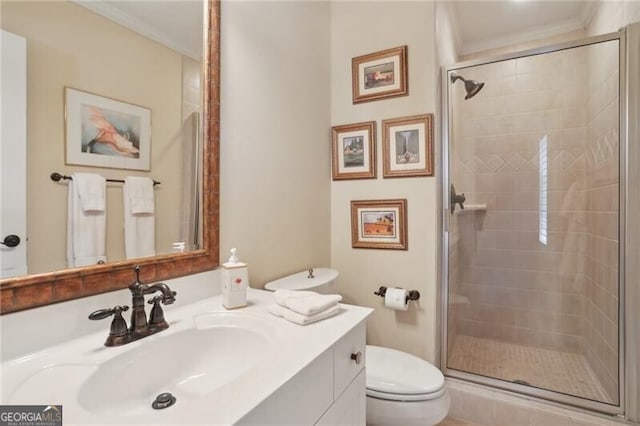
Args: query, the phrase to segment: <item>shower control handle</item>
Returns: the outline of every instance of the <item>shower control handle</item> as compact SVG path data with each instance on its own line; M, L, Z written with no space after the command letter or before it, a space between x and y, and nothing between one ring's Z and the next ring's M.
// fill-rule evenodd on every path
M455 206L457 203L462 211L464 208L464 203L466 200L464 193L458 194L456 193L455 188L452 183L450 194L451 212L452 214L455 210Z

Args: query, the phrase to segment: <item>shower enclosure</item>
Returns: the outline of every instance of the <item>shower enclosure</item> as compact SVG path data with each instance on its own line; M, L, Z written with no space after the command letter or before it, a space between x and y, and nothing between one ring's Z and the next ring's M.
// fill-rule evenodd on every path
M442 366L446 375L613 414L623 412L623 350L622 339L624 255L624 184L625 144L622 120L625 36L622 32L490 60L469 62L448 67L443 76L444 115L443 130L444 237L445 337L442 347Z

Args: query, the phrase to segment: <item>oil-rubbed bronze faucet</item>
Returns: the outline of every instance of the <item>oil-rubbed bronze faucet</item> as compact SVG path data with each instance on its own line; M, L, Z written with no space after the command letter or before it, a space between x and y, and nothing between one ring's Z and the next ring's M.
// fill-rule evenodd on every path
M149 285L142 283L139 278L140 267L136 265L134 269L136 277L135 281L128 287L132 294L132 309L130 327L126 327L126 322L122 316L122 312L129 310L128 306L119 306L109 309L100 309L90 314L89 319L94 320L103 319L114 315L109 335L104 346L120 346L167 329L169 326L165 319L160 303L165 304L172 304L175 300L176 292L171 290L165 283L157 283ZM148 322L144 306L145 302L144 296L157 292L162 293L152 298L149 302L153 306Z

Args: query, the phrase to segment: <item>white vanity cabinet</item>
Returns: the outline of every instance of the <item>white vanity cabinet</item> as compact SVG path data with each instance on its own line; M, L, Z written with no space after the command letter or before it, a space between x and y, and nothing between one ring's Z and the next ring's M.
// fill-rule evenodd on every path
M366 422L366 374L364 368L346 389L334 402L315 425L327 426L336 425L363 426Z
M236 424L240 425L275 424L326 425L364 425L366 412L365 375L365 324L363 320L321 354Z
M366 355L365 324L361 323L353 329L337 342L332 349L334 358L333 373L334 397L333 403L316 424L321 425L364 425L366 418L366 394L365 359Z

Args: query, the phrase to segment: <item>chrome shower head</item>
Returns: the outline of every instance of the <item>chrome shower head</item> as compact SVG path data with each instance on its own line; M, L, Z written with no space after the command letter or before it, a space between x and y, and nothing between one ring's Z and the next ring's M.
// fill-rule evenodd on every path
M476 95L484 86L484 82L479 82L475 80L468 80L459 75L455 74L451 74L451 82L454 83L459 79L463 81L465 85L466 94L465 99L466 101Z

